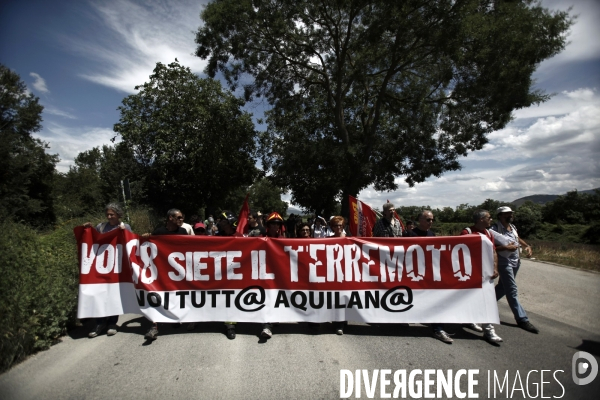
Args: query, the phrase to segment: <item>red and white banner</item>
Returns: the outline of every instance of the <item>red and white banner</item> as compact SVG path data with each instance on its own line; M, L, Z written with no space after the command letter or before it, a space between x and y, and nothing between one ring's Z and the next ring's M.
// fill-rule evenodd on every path
M349 225L350 231L353 236L364 237L373 237L373 229L377 220L377 215L371 207L349 195L349 213L350 211Z
M143 314L154 322L234 321L243 322L286 322L301 321L320 322L349 320L367 322L410 323L499 323L493 280L493 251L491 243L479 235L421 238L368 238L275 239L269 238L190 236L153 236L148 240L128 231L117 229L103 235L90 228L77 227L74 231L77 238L80 265L78 318L100 317L128 313Z

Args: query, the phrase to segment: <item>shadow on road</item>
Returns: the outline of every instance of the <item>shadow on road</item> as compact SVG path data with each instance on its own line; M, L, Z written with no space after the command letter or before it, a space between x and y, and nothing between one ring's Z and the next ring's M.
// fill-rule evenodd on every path
M596 356L600 356L600 342L596 341L589 340L583 339L581 344L578 346L574 348L577 350L584 351L588 353L592 354Z

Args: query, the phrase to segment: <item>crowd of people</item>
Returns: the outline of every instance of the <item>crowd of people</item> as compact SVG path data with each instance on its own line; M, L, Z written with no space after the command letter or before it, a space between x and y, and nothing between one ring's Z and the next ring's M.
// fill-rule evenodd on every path
M279 213L273 212L267 215L257 211L248 213L246 228L243 233L237 231L238 218L230 211L223 211L216 216L210 215L204 222L197 216L191 216L190 224L184 223L185 215L179 210L174 208L168 211L165 223L156 228L152 233L145 233L141 236L145 238L156 235L191 235L269 237L274 238L320 238L349 236L347 221L343 216L332 216L328 222L321 216L315 216L304 221L301 216L291 215L285 222ZM473 213L473 225L464 229L461 234L480 234L494 245L494 278L499 277L495 290L497 300L506 297L518 326L531 333L539 333L538 329L531 323L519 300L516 280L516 276L521 264L520 250L524 251L527 257L532 257L532 248L519 237L516 227L512 223L515 214L509 207L503 206L496 210L497 222L493 224L490 212L486 210L478 210ZM383 214L373 228L373 237L431 237L436 235L431 229L434 222L434 216L431 210L422 210L413 221L407 220L405 227L396 216L394 205L389 202L383 205ZM123 211L118 203L110 203L105 207L107 221L99 224L94 228L102 234L117 228L131 230L130 226L121 222ZM117 333L118 315L96 319L95 329L88 334L91 339L106 331L109 336ZM503 341L496 333L493 324L479 324L471 323L464 326L470 329L482 333L485 340L496 345ZM452 344L453 340L443 324L431 324L433 337L447 344ZM225 336L232 340L236 337L236 321L225 321ZM273 336L273 323L263 323L260 336L266 340ZM158 337L159 325L154 321L145 336L146 340L154 340ZM343 335L347 321L334 321L335 334ZM195 323L188 323L187 330L195 329ZM310 323L311 329L318 329L320 324ZM91 228L93 224L86 222L83 227Z

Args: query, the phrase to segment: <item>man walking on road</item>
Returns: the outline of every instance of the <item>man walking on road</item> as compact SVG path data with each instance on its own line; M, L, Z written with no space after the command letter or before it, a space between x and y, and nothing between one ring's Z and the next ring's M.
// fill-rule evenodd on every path
M417 217L417 226L412 231L408 231L408 236L413 237L432 237L436 236L434 232L431 229L434 220L434 216L430 210L422 210ZM435 323L431 325L433 332L433 337L447 344L452 344L453 340L447 332L445 332L443 324Z
M539 331L529 320L525 311L519 302L516 278L521 262L519 254L519 247L523 247L527 253L527 257L531 257L532 253L531 247L524 242L518 235L516 228L512 223L513 219L513 212L510 207L505 206L497 208L497 216L498 222L490 228L499 234L495 237L496 249L498 256L498 267L500 279L495 288L497 301L506 295L507 300L512 311L518 326L527 331L537 334Z
M189 233L182 226L184 217L180 210L174 208L167 211L167 217L166 224L154 230L152 234L148 233L143 234L142 237L147 239L151 236L162 235L186 235ZM158 323L153 322L152 326L145 335L145 339L151 341L156 340L158 333Z
M473 218L474 225L468 228L463 229L460 235L473 234L477 233L487 238L494 245L494 234L488 230L491 224L492 218L487 210L479 210L474 212ZM489 323L483 324L483 328L478 324L467 324L468 327L478 332L484 332L484 339L490 343L497 344L503 341L495 332L493 324ZM498 276L498 260L497 255L494 251L494 271L491 278L493 279Z

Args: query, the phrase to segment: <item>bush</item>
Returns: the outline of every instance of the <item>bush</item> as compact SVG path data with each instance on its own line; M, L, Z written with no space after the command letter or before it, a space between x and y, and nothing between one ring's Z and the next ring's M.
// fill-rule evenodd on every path
M72 230L76 223L64 226L47 235L40 235L26 225L5 221L0 224L0 273L2 277L0 281L0 372L4 371L30 354L47 348L58 340L66 331L67 325L75 321L78 287L78 270L75 240Z

